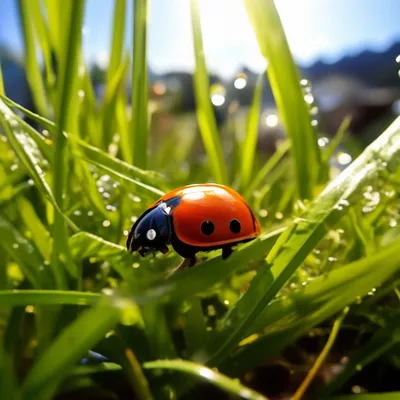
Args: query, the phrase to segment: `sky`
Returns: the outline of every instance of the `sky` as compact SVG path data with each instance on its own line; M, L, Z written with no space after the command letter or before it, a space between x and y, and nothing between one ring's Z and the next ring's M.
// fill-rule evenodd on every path
M333 62L347 54L354 54L364 49L381 50L387 47L396 40L400 40L400 0L275 0L292 52L299 63L306 65L321 59L328 62ZM199 0L206 61L210 71L226 77L232 76L244 65L260 73L266 64L259 51L257 43L243 6L242 0ZM189 0L150 0L150 11L148 45L149 65L157 74L173 70L192 71L194 64L189 4ZM86 0L85 23L83 42L84 54L88 60L94 60L103 65L107 64L111 37L114 0ZM6 44L20 54L23 50L15 0L0 0L0 44ZM129 47L132 41L132 0L128 0L129 8L126 46Z

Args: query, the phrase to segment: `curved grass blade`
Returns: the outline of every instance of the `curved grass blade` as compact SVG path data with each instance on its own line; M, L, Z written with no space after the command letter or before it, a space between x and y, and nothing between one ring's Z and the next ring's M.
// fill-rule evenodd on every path
M60 70L59 74L59 87L60 87L56 110L56 123L55 142L53 166L53 184L54 198L63 211L63 202L68 172L66 165L68 159L67 144L64 131L74 131L77 122L78 100L77 91L79 59L81 48L81 37L85 0L78 0L73 3L65 3L65 20L67 28L62 36L62 48L59 59ZM55 214L53 228L53 245L52 262L53 268L58 269L63 268L60 256L64 256L65 266L72 277L78 278L78 270L72 259L68 245L68 233L66 224L59 214ZM63 282L57 282L58 288L63 288Z
M267 398L256 392L240 384L238 381L223 375L202 365L187 361L179 359L175 360L159 360L146 362L142 365L146 369L163 369L182 372L189 375L196 377L201 380L204 380L209 383L216 386L225 392L243 399L260 400L267 400Z
M35 32L33 28L32 21L30 17L31 13L30 6L31 5L30 0L19 0L18 5L19 17L20 17L25 49L24 53L25 55L25 67L27 78L36 107L41 115L48 115L48 108L46 95L40 68L40 64L37 59L36 54Z
M45 196L46 196L55 209L65 220L73 231L78 232L79 228L62 212L45 178L43 169L40 166L31 146L25 146L19 141L26 138L24 133L22 130L22 135L18 137L15 130L15 121L18 127L18 120L14 114L5 104L1 99L0 101L0 121L3 126L8 139L15 152L27 169L31 177Z
M62 332L53 342L48 348L46 352L36 361L31 370L22 387L22 400L47 400L52 398L57 388L76 362L89 350L104 337L107 332L114 328L120 318L121 313L121 309L112 307L108 299L104 299L93 308L82 313L80 317L66 328Z
M90 305L97 303L103 296L98 293L52 290L0 290L0 307L14 307L30 305L36 306L51 305L59 305L63 304L68 305L79 305L83 306Z
M254 90L252 103L248 117L246 133L241 152L240 186L244 189L248 187L253 175L254 160L256 151L260 116L260 111L262 99L263 83L263 74L259 78Z
M195 71L193 76L193 80L196 102L196 108L197 118L202 139L210 163L214 181L223 184L227 182L227 173L222 146L210 98L210 85L204 55L201 26L199 12L198 0L190 0L191 10L191 14L193 38L193 42L195 54Z
M267 72L272 91L288 136L292 144L291 151L296 166L297 186L298 196L302 199L312 199L313 189L317 182L317 176L321 162L316 133L311 124L311 120L301 87L299 73L295 64L275 5L273 0L243 0L249 19L253 27L262 54L268 62Z
M157 195L162 196L164 192L149 185L159 185L165 181L165 177L161 174L155 171L149 170L143 170L135 166L133 166L106 153L100 149L89 144L72 134L68 134L64 133L67 139L76 141L76 149L80 151L83 157L89 162L105 169L111 172L125 180L143 187ZM10 99L5 97L0 98L10 106L16 108L43 126L50 131L54 131L56 127L55 123L32 112L14 102ZM42 138L38 140L50 151L51 147L49 143ZM133 178L134 176L144 182L143 183ZM31 128L33 132L38 133ZM28 132L30 133L32 137L32 132ZM148 185L143 184L148 183Z
M345 395L330 397L325 400L398 400L400 397L400 393L398 390L397 392L375 393L365 393L350 395Z
M134 153L133 164L141 168L147 168L148 139L149 129L148 97L147 42L148 0L136 0L134 4L133 17L134 22L133 37L132 83L132 102L131 133L133 141L133 151Z
M272 300L287 281L293 274L305 258L331 227L335 225L347 212L352 201L358 201L358 194L361 187L374 177L378 175L384 166L390 163L393 169L400 163L400 116L392 124L378 139L365 149L363 153L345 170L334 180L325 189L303 214L301 218L297 218L279 238L266 259L271 268L262 268L253 279L249 288L232 309L228 316L224 319L217 338L213 341L210 358L206 361L212 365L218 364L226 358L230 352L240 341L262 311ZM245 314L241 313L242 305L248 304Z

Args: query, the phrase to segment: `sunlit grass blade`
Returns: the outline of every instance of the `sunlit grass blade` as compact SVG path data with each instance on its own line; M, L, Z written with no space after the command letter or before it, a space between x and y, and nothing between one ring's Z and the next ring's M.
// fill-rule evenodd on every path
M217 183L226 184L227 178L227 173L226 164L219 134L210 98L210 84L204 55L202 33L200 20L198 0L191 0L191 14L193 41L195 56L195 61L196 65L193 79L193 83L196 101L196 110L198 123L205 150L208 156L214 181Z
M218 335L218 340L213 341L213 353L208 361L212 364L219 364L239 342L260 313L275 296L300 265L309 253L323 237L326 232L340 220L348 212L351 201L358 201L357 197L360 187L379 174L382 167L382 162L391 164L393 168L400 162L400 117L389 128L364 151L360 157L356 160L332 182L325 189L303 214L293 222L279 238L266 258L267 262L271 267L261 269L253 279L249 288L232 309L221 325L221 331ZM246 314L240 313L242 304L246 305Z
M229 356L222 366L223 371L237 374L266 358L272 358L278 355L284 348L318 324L329 318L347 306L366 296L374 287L378 287L388 280L399 271L400 263L394 256L400 242L398 241L370 257L366 257L350 264L343 266L313 280L300 290L294 291L287 296L276 299L263 309L245 333L243 343L234 353ZM258 333L264 329L264 335L259 335L258 339L254 341L249 340L252 334Z
M30 17L31 13L30 0L18 0L18 8L24 41L25 66L26 74L34 101L36 107L41 115L48 116L48 105L42 76L39 63L36 54L36 35L34 30L32 21Z
M146 369L164 369L174 371L179 371L205 381L220 388L225 392L243 399L260 400L267 400L267 398L241 384L236 380L234 380L215 371L198 364L188 361L178 359L176 360L159 360L147 362L142 365Z
M398 400L400 397L400 393L398 390L397 392L373 393L364 393L348 395L343 395L331 397L330 397L325 400Z
M33 24L34 30L37 34L42 52L45 66L46 80L48 89L51 89L55 82L55 76L53 68L51 48L49 38L48 28L46 22L42 13L40 0L28 0L25 4L28 8L29 13L32 17Z
M28 140L24 132L17 136L15 130L15 126L14 122L17 122L18 127L18 119L4 103L0 100L0 121L4 129L8 139L15 152L27 169L31 177L37 185L38 187L56 209L57 213L61 215L66 221L72 230L76 232L80 229L64 214L62 212L56 201L52 191L46 180L44 172L40 165L40 163L36 156L37 149L34 149L32 145L28 146L20 142Z
M85 306L95 304L101 299L102 295L98 293L52 290L0 290L0 307L14 307L30 305L37 306L60 304L77 305Z
M109 302L103 301L93 308L82 313L80 317L65 329L62 332L53 342L40 359L35 362L31 370L22 387L22 400L44 399L52 399L54 393L61 382L78 360L99 341L103 338L106 333L114 327L120 318L121 310L110 306Z
M241 159L240 182L240 188L247 188L251 180L252 176L254 176L253 171L254 162L257 144L260 115L260 111L262 99L263 83L263 75L261 75L255 87L254 91L252 104L248 116L246 134L241 150Z
M111 144L115 130L117 120L116 117L116 108L119 101L119 96L123 96L122 90L123 90L125 81L126 73L129 66L129 59L127 56L124 61L120 64L113 78L109 81L107 86L103 104L102 115L103 121L102 125L103 131L102 136L104 143L104 149Z
M264 165L256 175L252 179L249 185L244 192L244 196L247 198L253 194L253 193L266 178L270 172L271 172L287 153L290 147L290 142L286 140L283 144L279 146L275 152Z
M40 288L42 285L39 268L45 262L33 244L27 239L0 213L0 244L12 257L17 263L26 278L34 288Z
M148 10L148 0L136 0L133 9L133 21L134 25L133 32L133 48L132 71L131 132L133 143L133 151L134 153L133 164L141 168L147 168L148 143L149 127L148 96L147 36Z
M311 120L301 87L299 73L295 64L275 5L273 0L243 0L249 19L253 27L261 52L268 62L267 72L272 91L281 117L283 121L287 134L292 144L291 152L295 162L296 169L298 197L310 199L313 197L313 188L317 181L320 164L320 155L315 130L311 124Z

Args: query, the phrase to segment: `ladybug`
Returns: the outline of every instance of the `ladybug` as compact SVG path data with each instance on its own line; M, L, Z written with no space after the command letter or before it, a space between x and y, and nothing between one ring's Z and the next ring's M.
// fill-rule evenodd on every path
M195 184L178 188L166 194L150 206L133 225L128 236L126 244L130 252L138 251L142 257L149 253L160 251L165 254L169 251L167 245L172 245L173 249L181 256L190 261L191 267L195 262L196 252L222 249L222 258L226 259L232 252L232 246L255 239L260 233L260 225L256 217L246 202L237 192L230 188L219 184Z

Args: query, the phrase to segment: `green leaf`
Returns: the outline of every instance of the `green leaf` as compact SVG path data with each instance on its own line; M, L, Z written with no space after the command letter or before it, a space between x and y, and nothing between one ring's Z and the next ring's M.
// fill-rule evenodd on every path
M179 371L198 378L218 387L219 388L228 393L243 399L262 400L267 400L267 398L241 384L236 380L234 380L215 371L198 364L192 362L178 359L180 360L158 360L144 363L143 366L146 369L163 369L175 371Z
M45 115L49 115L46 95L39 63L38 64L36 53L36 33L33 28L33 23L30 17L32 14L30 0L18 0L18 8L24 41L25 67L26 74L36 108L38 109L40 114Z
M101 299L102 295L97 293L53 290L0 290L0 307L14 307L30 305L36 306L60 304L77 305L91 305L98 302Z
M64 131L73 131L76 127L78 112L78 101L77 90L79 59L81 48L81 37L85 0L78 0L73 3L65 3L65 19L67 23L64 31L60 56L59 87L56 111L56 127L53 172L54 176L53 185L54 197L61 210L63 210L63 201L68 173L66 165L68 158L66 139L64 135ZM55 214L53 229L53 240L52 265L55 270L61 270L63 267L60 257L64 258L65 266L72 277L78 278L78 270L72 259L68 245L68 233L66 224L59 214ZM56 276L58 289L65 287L65 279L60 276Z
M243 0L249 19L253 27L262 54L268 62L267 72L272 91L281 117L291 144L291 152L295 162L296 170L298 196L302 199L312 199L313 189L317 182L319 168L321 163L315 130L311 124L311 120L301 87L299 73L295 64L275 5L273 0Z
M148 102L148 76L147 65L148 61L147 56L147 32L148 4L148 0L136 0L133 9L133 19L134 23L133 34L133 49L132 72L132 102L131 133L133 141L133 151L134 153L133 164L141 168L147 168L148 143L149 127Z
M204 55L201 26L199 13L198 0L191 0L191 14L193 38L193 42L195 54L195 70L193 78L193 82L196 101L196 108L197 118L202 139L209 160L214 181L223 184L227 182L227 170L220 138L210 98L210 84L205 61Z
M249 112L247 124L246 135L241 150L241 165L240 186L243 188L247 188L253 176L253 168L257 145L258 133L263 87L263 75L261 75L256 85L254 92L252 104Z
M40 359L35 362L31 370L22 387L23 393L22 398L28 400L44 400L53 398L54 393L61 382L68 374L75 363L89 350L99 341L103 338L106 333L114 327L119 320L120 316L121 310L110 306L109 302L103 301L93 308L82 313L78 319L62 331L62 332L54 341Z

